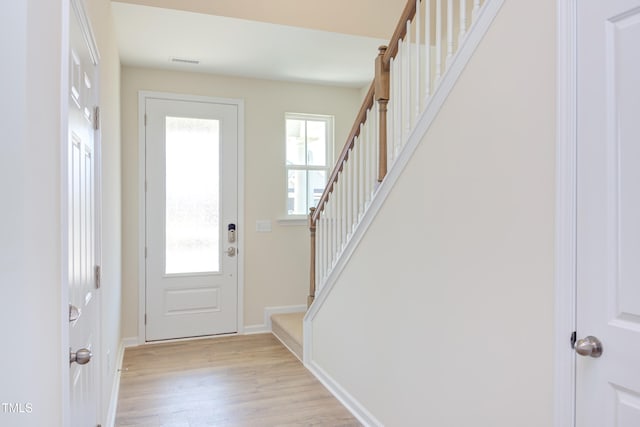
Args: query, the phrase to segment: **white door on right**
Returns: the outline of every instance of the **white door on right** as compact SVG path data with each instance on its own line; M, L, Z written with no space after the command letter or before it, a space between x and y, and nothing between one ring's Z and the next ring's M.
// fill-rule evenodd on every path
M578 151L577 262L577 327L578 349L576 380L576 427L640 427L640 0L578 0L577 5L577 82ZM597 357L596 339L602 343L602 355Z

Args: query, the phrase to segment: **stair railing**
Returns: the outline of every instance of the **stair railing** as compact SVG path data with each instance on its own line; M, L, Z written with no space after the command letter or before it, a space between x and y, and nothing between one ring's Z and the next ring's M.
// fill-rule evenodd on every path
M402 151L421 115L427 108L438 86L485 4L492 0L408 0L388 46L380 47L375 63L375 77L366 95L350 133L316 207L310 209L309 224L311 236L310 288L308 303L310 305L330 274L357 228L375 195L377 188Z

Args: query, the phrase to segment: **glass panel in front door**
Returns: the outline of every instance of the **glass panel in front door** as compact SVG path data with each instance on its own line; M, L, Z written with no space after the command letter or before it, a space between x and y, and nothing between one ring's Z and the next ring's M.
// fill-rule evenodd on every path
M219 132L220 124L218 120L177 117L166 117L166 170L166 194L165 205L166 213L165 236L165 274L179 274L219 272L220 264L219 238L220 234L220 212L219 207L220 195Z

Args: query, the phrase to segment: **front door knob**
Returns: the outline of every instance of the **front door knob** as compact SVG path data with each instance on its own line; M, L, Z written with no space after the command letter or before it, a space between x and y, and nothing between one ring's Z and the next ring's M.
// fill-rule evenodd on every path
M81 349L76 352L70 352L70 359L69 363L77 363L81 365L87 364L91 359L92 355L91 351L85 348L84 348L82 349Z
M582 356L587 356L597 358L601 356L603 351L602 342L593 336L588 336L585 338L581 339L576 342L575 347L575 352Z

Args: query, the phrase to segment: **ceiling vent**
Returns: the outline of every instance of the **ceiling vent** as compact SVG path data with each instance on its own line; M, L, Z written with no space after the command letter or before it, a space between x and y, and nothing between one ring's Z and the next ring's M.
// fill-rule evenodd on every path
M198 65L200 62L199 60L183 58L172 57L171 59L170 57L171 62L177 63L181 63Z

